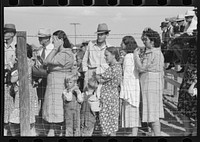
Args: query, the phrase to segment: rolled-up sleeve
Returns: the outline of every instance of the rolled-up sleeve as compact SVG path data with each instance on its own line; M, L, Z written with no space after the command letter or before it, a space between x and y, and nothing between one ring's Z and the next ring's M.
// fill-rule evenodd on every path
M54 65L66 66L66 64L70 63L70 65L73 61L74 63L74 59L73 55L68 52L61 52L57 53L53 58L52 57L51 64Z

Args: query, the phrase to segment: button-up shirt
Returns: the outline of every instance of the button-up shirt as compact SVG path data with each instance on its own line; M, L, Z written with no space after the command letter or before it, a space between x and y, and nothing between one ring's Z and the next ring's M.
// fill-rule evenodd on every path
M111 46L107 43L102 47L100 47L97 45L97 41L95 39L94 41L90 41L88 44L87 48L82 61L83 70L84 72L88 70L88 68L100 68L104 69L108 68L108 64L106 62L104 53L106 48Z
M193 31L193 30L197 29L197 21L193 18L191 22L192 23L187 23L185 27L184 32L185 32L189 35L192 35Z
M13 42L9 45L5 44L4 51L5 49L4 53L5 51L5 65L10 65L12 68L14 63L15 62L16 56L16 49L15 44L16 46L16 42L14 39Z
M46 58L51 51L54 47L55 46L51 43L50 43L46 46L45 51L45 60ZM39 51L38 51L40 56L41 56L44 49L44 47L41 47Z

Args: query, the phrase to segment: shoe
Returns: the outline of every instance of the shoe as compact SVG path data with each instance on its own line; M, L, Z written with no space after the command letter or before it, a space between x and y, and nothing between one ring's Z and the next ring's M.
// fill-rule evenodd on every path
M170 63L168 67L167 66L166 70L172 69L170 68L175 67L174 63Z
M182 69L176 72L179 73L183 73L185 69L183 66Z

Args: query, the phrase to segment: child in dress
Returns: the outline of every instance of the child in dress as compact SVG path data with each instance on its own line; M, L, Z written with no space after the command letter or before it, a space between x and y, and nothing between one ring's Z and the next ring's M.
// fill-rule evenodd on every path
M77 74L72 77L68 78L65 79L65 84L66 88L64 90L62 96L63 94L64 106L64 113L65 123L66 131L65 136L80 136L80 112L81 104L83 101L83 96L77 85L78 74L77 76Z
M98 86L98 85L97 81L93 78L91 78L88 80L88 84L84 91L84 102L82 103L81 112L81 136L92 136L93 133L96 120L96 112L98 112L100 110L99 105L99 101L96 95L96 90Z

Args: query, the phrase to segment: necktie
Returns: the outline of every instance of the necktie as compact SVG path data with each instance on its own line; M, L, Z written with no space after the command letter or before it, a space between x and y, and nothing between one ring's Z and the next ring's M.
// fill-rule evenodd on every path
M42 59L45 59L45 49L47 48L44 47L41 55Z

